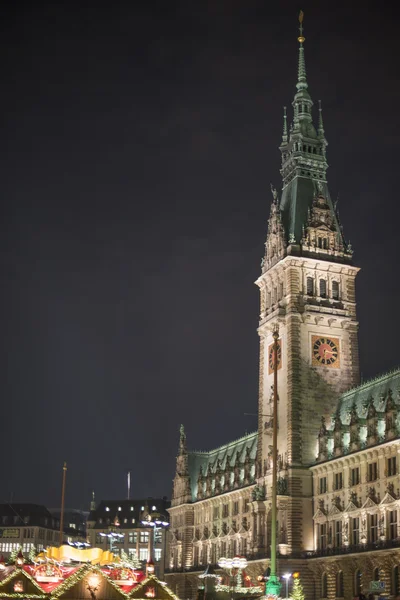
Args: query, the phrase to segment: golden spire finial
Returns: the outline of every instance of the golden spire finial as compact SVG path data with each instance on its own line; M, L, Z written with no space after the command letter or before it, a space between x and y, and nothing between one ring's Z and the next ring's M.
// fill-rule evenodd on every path
M299 28L300 34L298 38L298 40L301 44L302 43L305 41L305 37L303 35L303 24L302 26L304 16L304 12L301 10L300 9L299 17L299 21L300 25Z

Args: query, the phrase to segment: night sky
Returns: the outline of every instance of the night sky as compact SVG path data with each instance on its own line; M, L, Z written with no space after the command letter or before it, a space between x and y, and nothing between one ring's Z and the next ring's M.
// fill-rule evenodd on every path
M184 423L191 449L209 449L256 429L256 418L242 415L257 410L259 293L254 283L260 272L271 199L270 182L280 188L280 153L283 104L291 108L297 74L297 19L299 8L304 9L305 48L309 90L315 103L322 98L329 165L328 178L332 198L339 196L339 208L345 234L355 249L354 262L361 267L357 286L362 374L364 380L399 365L399 168L400 90L397 61L399 8L389 12L376 2L357 11L352 3L303 2L255 0L178 0L114 2L2 2L0 9L1 133L1 320L0 421L2 457L0 501L33 501L56 507L60 502L62 462L68 462L66 506L88 509L92 488L98 499L126 497L125 470L132 469L132 496L171 494L180 423Z

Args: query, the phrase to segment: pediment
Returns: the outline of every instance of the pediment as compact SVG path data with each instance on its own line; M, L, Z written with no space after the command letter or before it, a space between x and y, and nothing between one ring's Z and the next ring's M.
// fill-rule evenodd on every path
M362 506L363 510L365 508L372 508L377 506L377 504L373 499L369 497Z
M320 509L318 509L314 515L313 519L326 518L326 514Z
M386 492L380 504L382 505L386 504L390 504L394 502L395 502L395 498L388 492Z
M336 516L342 514L342 512L335 504L330 510L328 514L328 516Z
M350 501L347 506L344 512L350 512L355 511L360 509L354 504L354 503Z

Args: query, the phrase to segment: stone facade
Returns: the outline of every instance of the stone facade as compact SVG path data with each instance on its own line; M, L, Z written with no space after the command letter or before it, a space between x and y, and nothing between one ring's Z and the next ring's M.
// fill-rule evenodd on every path
M387 582L393 594L397 593L400 550L394 549L400 537L398 508L400 501L398 486L400 389L397 373L359 387L358 326L356 311L355 279L359 270L353 263L353 250L345 238L336 205L331 200L327 182L326 140L320 105L317 127L312 122L313 103L308 91L304 53L304 36L300 35L298 78L293 105L293 120L289 126L285 109L281 151L282 192L272 187L272 201L260 277L256 281L260 294L260 314L258 331L260 342L258 429L256 433L207 453L188 453L183 428L181 433L171 510L171 535L168 583L182 597L194 597L199 573L210 563L215 565L221 556L245 555L250 562L247 571L256 577L268 566L270 542L270 503L272 472L272 429L275 417L278 425L278 573L299 570L308 598L349 598L377 577ZM273 330L279 326L278 373L278 415L273 415ZM359 481L353 484L351 477L356 477L355 465L359 465ZM380 573L374 571L381 562L385 565ZM352 526L353 544L348 540Z

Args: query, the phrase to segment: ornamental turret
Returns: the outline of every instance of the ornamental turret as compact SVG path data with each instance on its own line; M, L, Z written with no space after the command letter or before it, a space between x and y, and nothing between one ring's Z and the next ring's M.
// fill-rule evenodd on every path
M181 425L180 430L179 448L176 463L176 470L173 487L172 506L173 506L183 503L191 502L191 489L188 465L188 457L186 441L186 436L183 425Z

